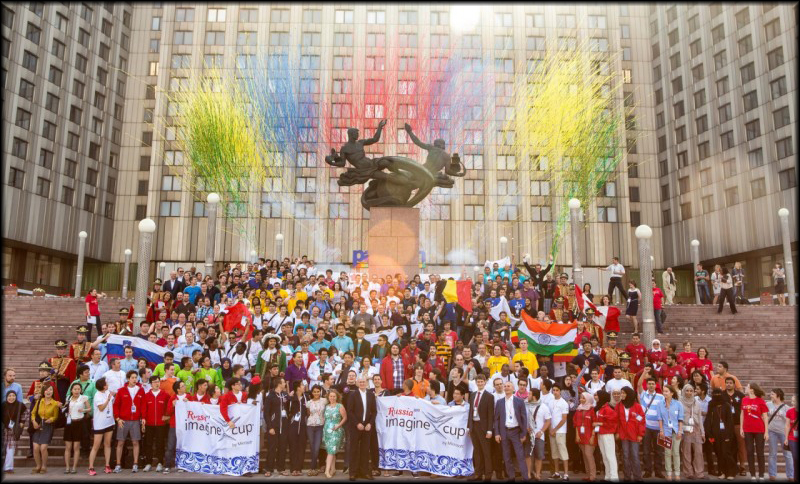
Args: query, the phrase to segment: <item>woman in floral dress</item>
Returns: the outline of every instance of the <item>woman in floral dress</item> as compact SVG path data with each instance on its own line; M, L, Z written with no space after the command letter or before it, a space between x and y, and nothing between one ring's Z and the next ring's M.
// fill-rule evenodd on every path
M324 413L323 444L327 453L325 475L330 478L334 476L335 472L336 453L342 450L344 433L343 426L347 420L346 410L341 403L341 397L338 391L331 389L327 396L328 400Z

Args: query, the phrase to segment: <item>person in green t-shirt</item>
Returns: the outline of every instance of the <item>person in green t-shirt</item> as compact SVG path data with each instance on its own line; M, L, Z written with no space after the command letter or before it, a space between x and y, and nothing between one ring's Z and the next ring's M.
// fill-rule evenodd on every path
M194 381L196 380L195 373L200 370L193 368L192 362L192 358L188 356L184 356L181 360L181 364L182 368L175 375L179 380L184 382L186 386L187 392L192 393L193 391Z
M165 375L165 370L164 368L165 364L174 362L174 355L171 351L167 351L164 356L164 362L157 364L153 372L153 375L157 376L161 379L163 379Z
M210 356L202 356L200 360L200 368L194 375L196 380L203 379L216 386L223 387L224 383L218 371L212 367Z
M695 273L695 278L697 290L700 295L701 304L707 304L711 303L711 294L710 294L708 282L710 278L708 272L704 270L702 264L697 264L697 269Z

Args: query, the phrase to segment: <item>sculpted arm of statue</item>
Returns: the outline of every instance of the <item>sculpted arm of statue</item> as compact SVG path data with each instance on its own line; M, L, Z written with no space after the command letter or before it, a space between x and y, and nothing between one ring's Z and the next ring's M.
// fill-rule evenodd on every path
M404 126L406 132L407 132L413 143L425 150L432 150L435 146L421 142L417 136L413 132L411 127L407 122Z
M385 119L380 122L376 131L373 137L368 139L363 140L363 145L369 145L379 142L383 127L385 126L387 121Z
M337 167L345 167L345 161L343 157L337 154L336 150L332 148L331 150L331 154L325 157L325 160L327 164Z

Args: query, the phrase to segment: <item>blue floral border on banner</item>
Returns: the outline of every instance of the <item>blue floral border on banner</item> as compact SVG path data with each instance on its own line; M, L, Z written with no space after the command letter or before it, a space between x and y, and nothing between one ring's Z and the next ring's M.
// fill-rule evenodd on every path
M402 470L408 470L414 472L428 472L439 475L452 477L461 476L469 476L474 474L473 458L459 459L452 457L432 454L421 450L413 451L402 449L379 449L379 467L387 469Z
M219 457L198 452L189 452L178 450L176 452L176 467L191 472L218 475L233 475L240 476L246 473L258 473L259 469L259 458L258 454L250 456L240 456L228 458L223 457Z

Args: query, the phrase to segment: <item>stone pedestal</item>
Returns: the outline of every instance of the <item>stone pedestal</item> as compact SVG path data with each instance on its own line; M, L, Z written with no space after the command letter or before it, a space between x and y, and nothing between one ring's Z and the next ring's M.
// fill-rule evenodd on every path
M383 278L388 274L404 273L407 281L419 272L419 209L406 207L375 207L370 209L370 223L368 235L368 272Z

